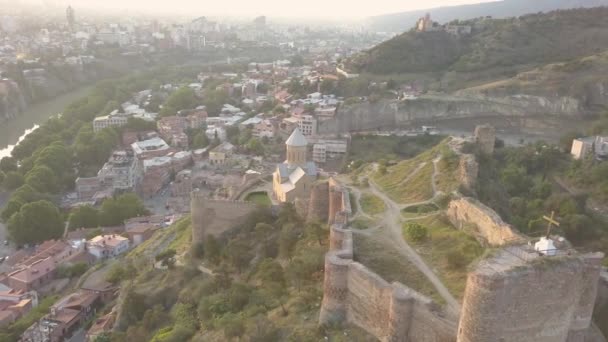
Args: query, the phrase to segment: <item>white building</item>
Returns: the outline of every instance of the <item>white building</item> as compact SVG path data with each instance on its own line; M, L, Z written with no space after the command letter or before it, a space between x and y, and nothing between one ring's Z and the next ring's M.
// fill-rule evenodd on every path
M119 127L127 124L128 120L127 116L114 115L108 115L104 116L96 117L93 122L93 126L94 132L98 132L103 129L112 126L117 126Z
M344 140L318 140L313 146L313 161L317 163L324 163L328 160L339 158L344 156L347 152L347 142Z
M118 235L113 234L111 235L100 235L93 238L86 243L87 249L90 253L98 259L106 259L115 257L128 251L129 247L129 239Z
M146 158L149 156L160 156L165 154L169 152L170 146L162 139L158 137L142 141L138 141L132 144L131 147L138 158Z
M311 115L302 115L296 117L298 126L302 134L306 137L310 138L316 136L317 132L317 121L315 117Z

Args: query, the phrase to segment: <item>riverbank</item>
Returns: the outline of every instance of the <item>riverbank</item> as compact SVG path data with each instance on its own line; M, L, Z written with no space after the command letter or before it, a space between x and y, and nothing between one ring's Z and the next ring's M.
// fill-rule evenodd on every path
M39 125L47 121L51 116L62 112L68 104L87 95L94 85L88 85L76 89L72 91L56 97L54 99L40 103L33 104L17 117L8 121L0 123L0 159L4 157L9 156L16 143L22 139Z

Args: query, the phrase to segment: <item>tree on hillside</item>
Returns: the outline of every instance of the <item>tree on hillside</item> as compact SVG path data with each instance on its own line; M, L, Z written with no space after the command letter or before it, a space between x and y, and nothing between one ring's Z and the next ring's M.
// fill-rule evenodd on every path
M14 214L9 220L7 226L11 239L19 245L26 244L36 243L51 239L59 238L63 235L64 229L64 224L58 209L49 201L43 200L26 204L22 206L19 212Z
M0 171L2 171L5 173L7 173L11 171L17 171L18 168L16 159L12 157L5 157L1 159L0 160Z
M249 252L249 246L243 241L237 240L233 240L229 242L226 248L226 255L228 259L232 266L236 268L240 274L243 268L249 264L251 256Z
M38 165L28 172L25 177L25 183L30 186L34 189L42 193L54 193L59 192L60 188L57 177L53 171L49 167L42 165Z
M428 236L428 232L427 228L417 223L408 223L405 227L406 233L411 240L416 242L420 242L425 240Z
M197 107L200 103L194 92L191 88L185 86L180 88L170 95L165 102L159 114L162 116L167 116L176 115L177 112L184 109L192 109Z
M194 149L198 149L207 147L209 144L209 140L204 131L201 131L195 135L192 141L191 148Z
M274 282L279 282L284 285L285 281L283 269L281 265L276 261L272 259L268 258L262 261L259 265L256 275L261 281L263 286L266 284Z
M216 265L219 263L221 255L221 246L213 235L208 235L204 242L204 255L207 260Z
M317 222L311 222L306 225L306 233L309 237L317 240L319 245L320 246L321 246L326 235L326 231L321 223Z
M136 195L132 193L127 193L114 198L107 199L102 203L99 219L100 226L110 226L121 225L127 219L139 216L149 215L149 213L140 198Z
M68 229L73 230L81 228L93 228L98 227L99 223L99 214L98 210L93 207L89 205L75 207L71 212L68 219Z
M23 185L25 181L23 176L19 173L15 171L10 171L5 174L5 176L4 180L2 184L4 189L11 191L16 189L22 185Z

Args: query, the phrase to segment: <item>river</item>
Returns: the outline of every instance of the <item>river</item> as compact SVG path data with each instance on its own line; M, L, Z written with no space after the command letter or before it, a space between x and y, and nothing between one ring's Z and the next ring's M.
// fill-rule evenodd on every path
M22 113L17 117L4 122L0 123L0 159L10 155L15 145L24 138L28 134L35 130L51 116L62 112L67 105L76 100L87 95L94 85L89 85L77 89L59 96L47 101L31 105Z

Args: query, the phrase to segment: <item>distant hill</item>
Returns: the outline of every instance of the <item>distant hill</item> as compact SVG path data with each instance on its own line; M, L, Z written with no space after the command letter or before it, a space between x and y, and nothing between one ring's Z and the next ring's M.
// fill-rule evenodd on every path
M578 9L526 15L518 18L466 21L460 24L472 25L474 29L471 35L459 38L442 31L438 32L419 32L411 31L400 35L354 57L346 63L349 68L354 70L379 74L420 73L442 73L446 72L476 74L493 74L498 77L511 76L521 71L545 64L570 60L599 53L608 49L608 7L590 9Z
M414 26L417 19L423 16L427 13L431 13L433 20L442 23L446 23L456 19L465 20L484 16L491 16L495 18L501 18L514 17L530 13L545 12L561 9L587 8L591 7L608 6L608 0L504 0L494 2L456 6L398 13L371 17L369 22L372 29L378 31L399 32L403 32L408 30Z

